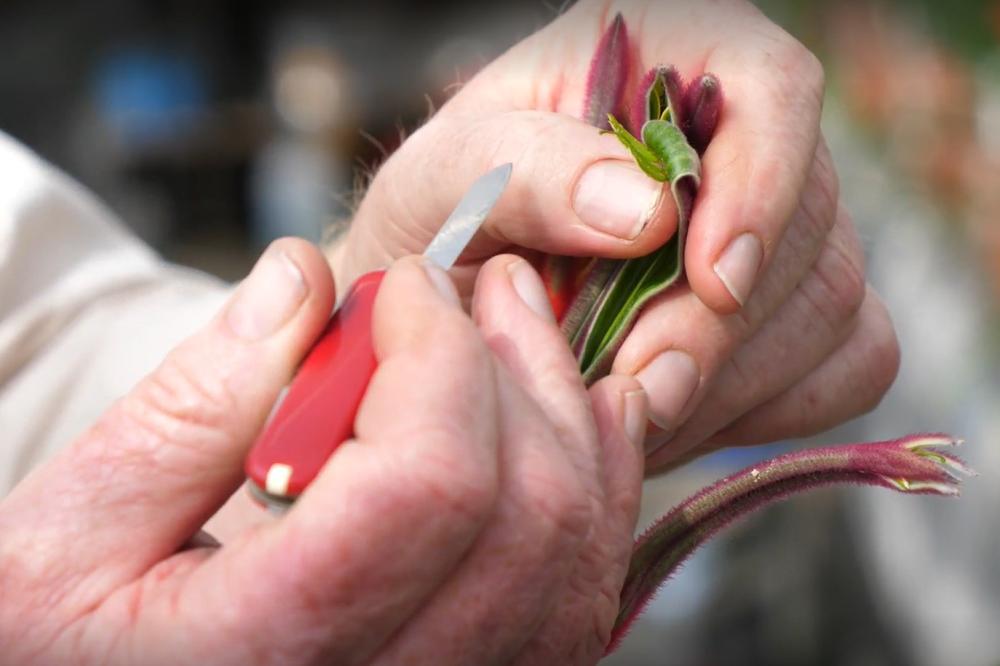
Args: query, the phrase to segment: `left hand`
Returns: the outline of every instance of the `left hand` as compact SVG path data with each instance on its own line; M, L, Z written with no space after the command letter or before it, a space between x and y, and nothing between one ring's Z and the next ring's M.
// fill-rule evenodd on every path
M243 483L242 462L278 393L327 321L335 289L320 252L299 239L275 242L216 318L180 346L66 450L31 473L0 504L0 660L5 664L376 664L595 664L608 644L631 551L642 479L641 435L647 403L635 379L610 375L586 390L557 328L539 278L522 258L497 257L481 271L471 321L443 271L415 257L397 262L388 270L374 305L373 340L379 364L357 415L355 431L281 520L239 531L221 546L198 532L206 518Z
M688 284L660 297L645 309L616 359L613 372L635 375L648 391L652 426L647 442L647 469L661 468L719 446L756 443L815 433L874 407L895 377L899 354L892 323L876 295L866 287L862 253L853 224L839 203L838 180L819 128L824 82L822 68L814 56L747 2L644 1L619 4L644 67L672 63L688 78L709 70L721 79L725 97L720 125L703 159L703 180L688 236L685 261ZM648 205L662 193L634 165L616 140L579 121L591 54L616 10L606 2L583 0L554 22L509 51L475 77L389 159L373 181L348 233L329 253L341 283L396 257L422 250L473 178L503 161L515 163L511 185L482 233L452 273L466 297L482 261L497 253L538 251L556 254L624 258L644 255L662 245L677 227L673 205ZM742 247L753 261L728 262L730 248Z

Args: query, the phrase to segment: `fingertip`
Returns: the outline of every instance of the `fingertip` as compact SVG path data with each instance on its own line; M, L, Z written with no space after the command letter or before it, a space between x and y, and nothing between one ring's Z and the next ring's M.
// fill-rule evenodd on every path
M336 294L336 287L330 265L322 251L315 245L304 239L295 237L283 237L272 242L265 252L279 252L295 265L300 272L303 280L309 291L310 298L315 302L316 306L326 305L325 312L329 313L332 309Z
M727 48L715 54L707 66L717 72L726 92L726 103L715 132L702 158L703 178L692 216L691 232L687 241L685 264L690 285L705 305L721 315L736 312L748 301L762 271L794 215L810 174L820 138L820 104L796 76L774 69L771 57L765 63L754 60L740 64L743 74L760 68L762 77L735 74L741 51ZM780 37L776 43L786 45L788 40ZM775 97L774 86L784 94ZM761 79L773 85L760 86ZM786 58L782 52L774 57Z
M432 261L421 255L412 255L398 259L387 269L380 296L386 300L391 300L398 307L420 306L443 307L450 309L460 308L460 299L453 281L446 271Z
M294 343L291 348L298 350L312 341L328 322L336 303L336 287L331 267L322 251L314 244L301 238L291 237L283 237L272 242L266 251L277 253L297 269L307 292L305 299L297 314L297 323L293 330Z
M507 254L494 257L485 263L478 276L473 301L473 319L481 324L489 304L499 303L499 307L503 307L503 303L509 303L511 295L544 322L555 326L556 319L545 285L538 273L527 260L516 255Z
M286 339L289 334L296 338L313 334L329 316L334 300L334 287L329 267L318 249L303 240L287 238L273 242L261 255L248 275L238 286L209 330L231 340L237 340L249 344L258 344L271 340Z
M422 256L413 255L398 259L387 269L379 287L374 305L372 333L376 354L380 359L397 350L413 345L426 345L438 336L463 337L471 323L462 310L457 290L446 272Z
M677 205L669 187L663 184L660 198L638 236L633 241L627 251L629 257L641 257L655 251L663 246L678 232L678 214Z
M703 159L704 176L693 209L684 251L684 268L687 281L692 290L706 307L719 314L732 314L741 308L746 296L736 297L717 270L720 259L730 242L741 234L736 225L745 223L741 202L746 198L745 179L746 159L721 155L728 147L718 145L713 141Z
M725 255L707 266L688 267L688 283L699 300L708 308L717 314L724 315L734 314L742 309L753 294L760 271L760 263L748 266Z
M507 266L514 261L515 256L507 254L501 254L488 259L477 272L471 303L471 315L473 320L477 325L481 325L489 309L488 303L492 301L498 286L502 286L502 276L506 275Z
M427 280L444 303L456 307L461 307L461 300L455 284L447 272L430 259L423 258L420 262L425 274Z
M739 232L717 253L710 253L698 239L689 245L685 254L685 266L690 287L704 305L718 314L725 315L737 312L744 307L751 297L761 275L765 257L764 246L757 235L751 232Z
M556 319L547 291L539 275L531 265L525 260L519 258L506 264L505 269L512 288L523 304L543 321L555 325Z
M642 384L634 376L619 374L612 374L597 382L590 390L598 426L602 433L612 429L622 433L627 441L638 451L642 452L648 420L649 398Z
M590 394L603 455L602 468L605 488L609 503L614 508L615 522L621 525L624 531L631 533L637 519L644 466L643 446L647 419L648 401L645 391L635 378L625 375L609 375L591 387Z
M602 158L589 161L572 186L572 207L578 219L587 227L618 245L627 244L622 249L630 253L640 252L651 243L662 244L671 232L666 227L676 228L676 216L669 191L664 185L644 174L631 159ZM660 231L663 237L660 243L656 243L653 231Z
M492 257L485 262L478 273L476 281L476 291L478 292L482 289L487 289L493 286L493 283L509 275L510 267L520 261L527 261L523 258L512 254L501 254Z
M469 172L481 172L507 160L516 164L507 191L485 224L482 238L470 246L470 256L493 254L499 245L515 245L552 254L620 258L642 256L662 245L676 231L676 215L668 188L645 175L616 138L602 135L597 128L562 114L537 111L514 111L488 116L461 129L469 150L455 163L461 174L451 180L461 184Z

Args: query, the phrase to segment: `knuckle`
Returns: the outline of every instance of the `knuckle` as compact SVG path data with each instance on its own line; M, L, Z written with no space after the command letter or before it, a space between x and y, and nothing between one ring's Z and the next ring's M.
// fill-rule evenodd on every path
M866 291L866 284L865 277L860 267L847 256L843 262L844 270L839 272L839 277L836 281L836 286L833 290L836 294L838 303L845 319L850 317L857 313L863 302Z
M537 465L523 478L526 508L549 533L553 547L563 548L570 544L581 544L589 533L592 526L592 502L583 485L571 469L568 463L564 465L551 463L547 465Z
M432 444L421 457L419 463L411 466L408 482L401 491L407 495L407 501L422 507L430 514L453 516L471 525L481 524L492 514L497 498L497 479L494 470L490 467L479 463L475 458L461 455L462 447L453 445L463 441L447 430L436 431L424 431L420 436ZM444 440L450 442L444 446L437 446L432 443Z
M187 444L193 454L197 455L198 444L227 433L227 429L240 420L232 418L238 407L238 401L221 376L194 367L189 360L173 352L160 368L143 380L135 391L124 398L110 418L102 421L98 428L115 440L126 434L133 445L146 441L150 447L157 447L160 442L168 441L176 445ZM134 455L142 453L129 447L110 447L103 447L107 454L117 450L123 455ZM142 456L145 464L151 461Z
M151 413L166 417L165 422L180 428L195 427L210 429L220 429L226 422L226 417L237 408L236 396L212 373L195 368L178 354L172 354L162 366L145 380L137 396L139 402L146 408L140 412L146 414Z
M797 108L804 104L804 108L815 114L821 108L826 84L825 68L819 58L799 41L786 32L782 31L774 38L772 56L780 74L776 82L780 82L778 90L782 93L782 99Z
M815 280L803 285L804 291L814 312L820 316L833 331L840 331L857 314L865 299L867 287L860 248L856 248L831 241L824 248L817 262L814 273Z
M863 324L870 332L868 336L869 344L865 367L866 371L865 396L862 406L863 413L872 411L879 405L898 375L901 362L901 352L896 334L887 310L875 294L870 290L870 297L865 301L872 303L863 316L868 320L869 324Z
M846 215L839 207L840 181L825 141L820 141L801 200L801 213L810 226L810 238L825 238Z
M803 84L807 90L819 98L823 96L826 84L826 74L824 65L818 56L800 43L796 42L798 46L799 58L801 64L802 78Z
M821 99L825 89L826 75L823 63L813 52L792 36L785 33L784 46L779 56L797 88L811 98Z

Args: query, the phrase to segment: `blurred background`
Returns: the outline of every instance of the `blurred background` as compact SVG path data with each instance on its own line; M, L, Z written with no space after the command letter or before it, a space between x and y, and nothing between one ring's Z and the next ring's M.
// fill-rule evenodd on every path
M877 411L813 441L880 439L920 430L956 432L970 441L964 453L982 476L967 483L961 501L903 497L872 490L823 491L773 509L733 529L697 555L663 591L610 664L1000 664L1000 395L998 307L1000 300L1000 4L997 0L765 1L759 7L822 57L829 81L823 127L841 175L843 200L862 231L872 280L894 313L905 360L897 385ZM457 83L557 15L558 2L402 3L114 0L87 3L10 0L0 4L0 127L97 192L141 237L170 259L230 279L240 278L269 239L290 233L318 241L344 223L364 175L445 99ZM642 522L648 522L696 487L794 444L722 452L648 484Z
M243 277L260 249L276 236L292 234L317 240L348 213L356 188L356 175L374 167L399 143L401 134L418 126L461 82L516 42L553 19L558 7L535 0L475 5L457 0L427 4L372 0L363 3L166 0L104 0L89 3L7 0L0 4L0 127L97 192L141 237L171 259L230 278Z

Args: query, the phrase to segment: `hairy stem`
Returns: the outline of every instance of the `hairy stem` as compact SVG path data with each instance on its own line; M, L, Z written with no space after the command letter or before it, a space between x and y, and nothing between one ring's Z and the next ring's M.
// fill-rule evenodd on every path
M621 596L621 603L608 652L616 647L629 627L658 589L696 549L729 524L769 504L814 488L843 483L880 486L907 493L953 496L958 494L959 474L973 474L961 460L938 448L956 446L960 441L946 435L910 435L902 439L866 444L856 444L808 450L788 454L738 472L697 493L652 525L636 543Z

